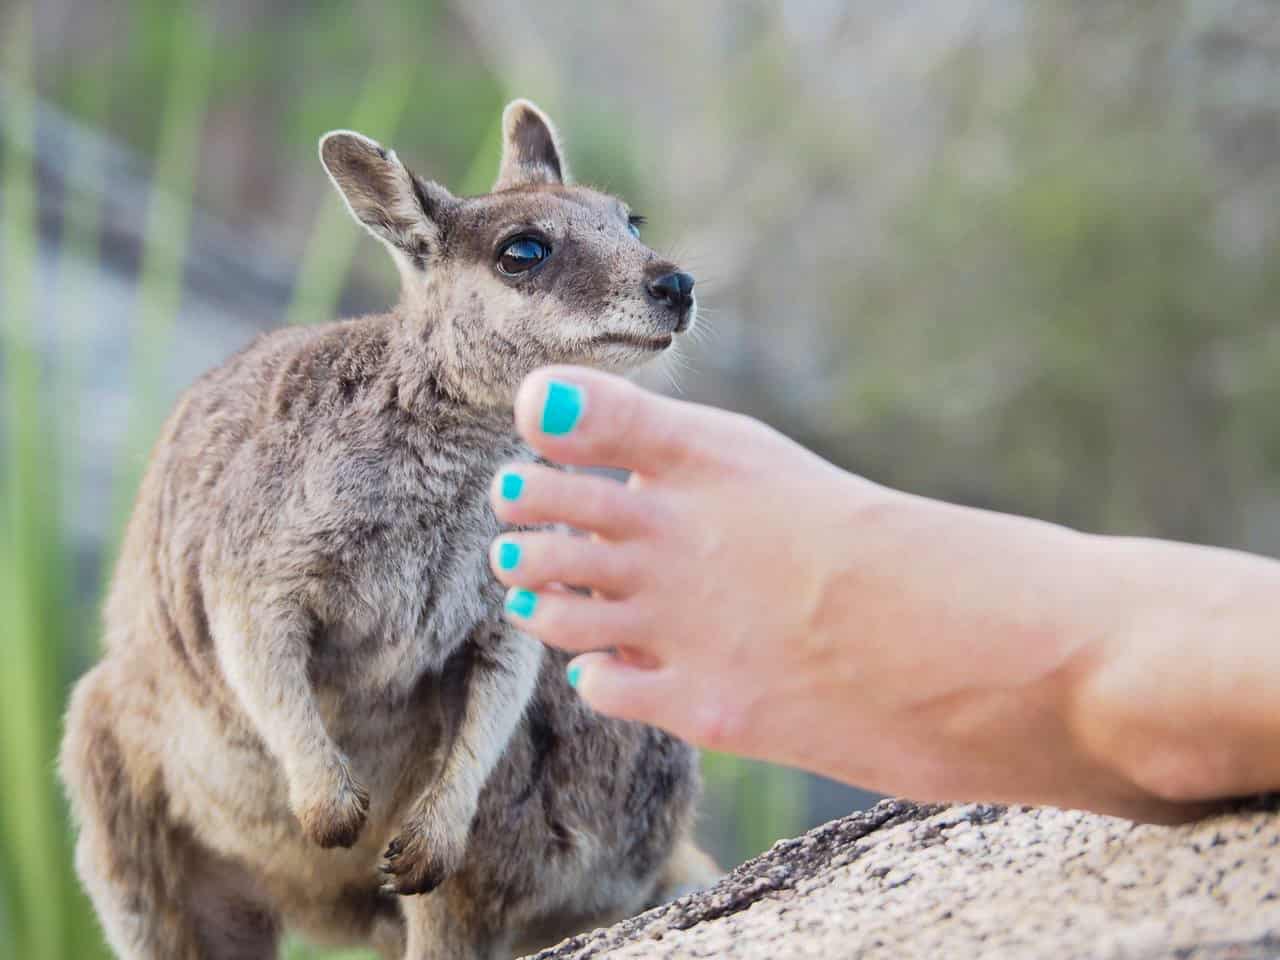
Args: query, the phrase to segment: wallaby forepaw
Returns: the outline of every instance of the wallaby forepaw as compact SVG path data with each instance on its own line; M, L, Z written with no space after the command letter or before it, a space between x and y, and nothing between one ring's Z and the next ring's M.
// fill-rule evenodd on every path
M463 844L455 842L433 831L429 832L417 826L407 826L389 844L379 868L383 891L405 895L427 894L437 887L462 864Z
M366 822L370 801L368 792L351 775L344 765L340 769L337 781L328 788L319 790L296 807L298 819L307 838L323 848L343 847L348 848L355 844Z

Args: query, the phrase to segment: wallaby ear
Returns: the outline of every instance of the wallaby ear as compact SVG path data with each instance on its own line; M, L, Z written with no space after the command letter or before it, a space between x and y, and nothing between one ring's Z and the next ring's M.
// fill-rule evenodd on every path
M510 103L504 110L503 119L504 146L500 170L494 187L495 191L521 186L542 183L558 184L568 182L568 172L563 159L556 130L545 114L529 100L519 99Z
M375 141L355 132L340 130L326 133L319 142L320 160L353 215L366 229L412 266L424 270L431 255L438 249L441 216L454 199L443 186L417 177L400 162L393 151L385 149Z

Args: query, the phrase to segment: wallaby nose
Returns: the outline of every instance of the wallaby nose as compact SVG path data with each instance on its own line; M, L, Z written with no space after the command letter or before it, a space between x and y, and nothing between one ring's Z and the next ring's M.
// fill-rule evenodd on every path
M695 279L690 275L682 272L671 272L658 277L648 282L646 286L649 295L656 300L681 311L689 310L693 302L692 291Z

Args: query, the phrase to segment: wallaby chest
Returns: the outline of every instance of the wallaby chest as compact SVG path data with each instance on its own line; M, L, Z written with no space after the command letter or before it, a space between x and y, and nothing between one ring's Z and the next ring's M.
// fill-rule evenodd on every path
M291 540L303 532L313 545L312 563L324 580L309 670L319 692L336 694L350 706L355 701L397 703L412 695L426 674L440 674L447 660L485 623L504 631L499 614L502 591L487 566L487 546L500 529L486 498L496 465L526 450L509 432L479 424L438 424L427 422L385 425L376 457L368 453L357 435L337 449L328 444L315 454L324 461L309 464L290 512Z

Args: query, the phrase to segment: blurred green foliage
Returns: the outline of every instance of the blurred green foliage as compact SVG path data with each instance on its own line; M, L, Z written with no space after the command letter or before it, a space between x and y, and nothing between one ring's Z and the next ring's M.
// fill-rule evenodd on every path
M710 272L737 276L742 303L762 303L785 276L814 299L824 365L837 385L836 397L801 424L783 404L759 409L832 458L914 491L1012 509L1090 528L1253 545L1256 506L1280 479L1280 279L1274 230L1260 252L1239 256L1223 238L1213 216L1223 188L1192 115L1173 90L1134 81L1097 96L1088 36L1072 34L1074 13L1042 7L1023 24L1029 80L992 91L981 50L962 46L929 79L942 113L917 183L886 210L874 255L851 266L849 230L801 246L827 200L865 176L871 190L895 164L860 117L836 116L827 100L800 97L803 69L771 3L741 3L722 26L726 67L705 78L708 125L732 157L724 196L746 211L737 224L762 236L742 265L710 261ZM254 208L261 182L283 190L295 166L314 163L315 137L334 126L360 129L413 158L430 158L423 172L466 194L486 191L498 161L500 109L507 95L534 92L570 130L574 173L651 210L661 194L625 119L594 92L568 88L550 71L541 90L511 89L443 2L396 1L369 11L333 1L216 15L207 4L136 0L94 7L98 42L36 43L30 6L0 8L0 78L6 94L0 125L0 416L0 653L0 957L66 960L106 955L70 865L71 840L53 765L66 689L95 654L97 598L76 590L63 479L72 471L86 424L74 398L91 362L72 326L95 294L80 274L60 269L54 303L39 302L36 186L31 143L35 92L149 158L158 189L147 211L128 379L129 438L118 459L115 528L121 528L142 461L165 413L161 372L171 351L193 211L203 206L237 215ZM389 290L393 272L317 176L304 186L302 212L278 228L299 259L288 323L329 320L353 275ZM806 825L806 780L766 765L711 754L704 760L709 802L703 832L739 860ZM58 234L59 264L102 260L103 199L88 168ZM1138 5L1102 25L1106 41L1157 50L1182 23L1161 5ZM750 350L772 354L804 316L803 304L783 317L744 315L740 331ZM262 172L257 178L209 177L214 157ZM787 183L809 185L818 201L800 214ZM59 354L39 350L43 322L59 326ZM288 946L290 960L359 957ZM753 403L764 395L750 368L739 377ZM531 33L520 40L549 65L556 62ZM599 42L565 29L564 44ZM238 151L221 150L230 130Z
M31 156L12 150L3 157L3 192L6 199L3 274L3 371L5 394L3 501L6 508L0 520L0 636L5 637L5 668L0 674L0 752L5 788L1 804L5 911L19 955L61 957L86 946L88 923L69 868L69 845L50 761L56 750L62 659L69 645L65 598L69 593L69 572L61 545L56 453L41 441L53 418L39 404L41 372L35 319L36 219L34 168ZM19 87L27 86L32 70L30 15L16 17L5 44L5 59ZM28 137L34 126L35 103L20 95L11 100L4 120L12 135Z
M912 201L897 209L885 258L876 272L860 272L839 290L862 326L842 360L847 370L845 401L836 406L845 431L887 438L867 445L864 468L920 492L990 504L1090 529L1230 544L1249 542L1249 496L1275 483L1280 402L1275 318L1280 290L1273 267L1280 252L1275 239L1259 256L1235 256L1213 229L1214 179L1187 117L1153 109L1118 116L1115 99L1101 102L1082 96L1078 77L1045 70L999 118L1001 156L978 163L961 147L937 153ZM964 64L955 64L950 86L958 106L947 135L962 145L989 116L967 117ZM873 363L862 348L867 340L876 345Z
M164 418L161 382L165 359L172 346L171 337L183 291L185 251L190 232L199 151L215 53L212 26L198 1L168 6L168 58L163 64L164 107L158 114L154 178L167 189L154 195L148 207L139 290L137 327L131 339L134 350L131 370L130 443L120 475L118 511L122 516L132 502L151 445Z

